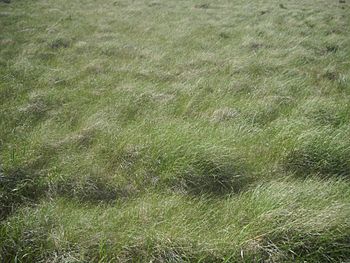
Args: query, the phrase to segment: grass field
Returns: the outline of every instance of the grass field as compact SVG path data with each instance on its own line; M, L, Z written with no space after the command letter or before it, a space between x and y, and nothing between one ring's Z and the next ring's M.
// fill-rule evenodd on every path
M0 262L346 262L350 258L350 1L345 0L216 0L13 0L0 3Z

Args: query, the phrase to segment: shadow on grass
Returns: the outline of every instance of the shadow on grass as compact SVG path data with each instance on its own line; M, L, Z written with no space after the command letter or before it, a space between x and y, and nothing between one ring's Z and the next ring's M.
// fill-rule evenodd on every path
M17 170L6 171L4 172L5 176L0 176L0 220L2 220L12 213L23 203L30 204L39 199L45 192L46 188L44 184L40 180L39 176L32 176L31 171L27 171L23 169L15 169Z
M65 196L69 198L73 198L83 202L92 203L100 203L98 202L111 203L119 198L127 196L127 192L123 190L113 186L113 184L107 180L101 177L93 175L90 175L83 178L79 178L67 180L63 182L58 183L54 186L55 190L54 191L57 195L61 196Z
M189 165L185 171L178 176L168 182L173 190L195 195L203 195L201 194L219 196L231 193L238 193L244 190L249 184L253 182L253 178L247 175L245 167L241 163L237 163L235 160L220 162L204 158L200 158Z

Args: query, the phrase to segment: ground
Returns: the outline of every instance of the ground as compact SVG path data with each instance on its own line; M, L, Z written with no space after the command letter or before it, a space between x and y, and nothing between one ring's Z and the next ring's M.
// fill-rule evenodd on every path
M11 0L0 3L0 262L344 262L350 258L350 3L346 0L261 0L220 0L214 1L186 0Z

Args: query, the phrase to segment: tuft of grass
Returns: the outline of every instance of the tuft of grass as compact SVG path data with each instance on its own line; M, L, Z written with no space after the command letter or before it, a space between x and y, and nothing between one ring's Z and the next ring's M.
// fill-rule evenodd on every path
M346 129L344 133L327 135L324 134L312 137L290 152L285 159L285 168L290 171L303 175L317 174L323 176L333 176L348 177L350 174L350 159L348 158L350 155L350 146L348 140L346 139L349 131ZM342 135L344 139L342 140Z
M53 40L49 42L49 46L52 50L53 49L68 48L71 44L71 40L63 37L58 37L60 38L53 39Z

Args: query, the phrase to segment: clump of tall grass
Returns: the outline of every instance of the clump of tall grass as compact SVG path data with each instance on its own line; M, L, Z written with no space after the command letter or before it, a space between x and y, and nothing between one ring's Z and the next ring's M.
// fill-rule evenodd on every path
M302 142L286 156L284 163L285 168L289 171L301 175L308 175L333 176L348 178L350 174L350 145L347 139L349 130L346 129L341 132L328 134L324 132L320 134L312 135L309 137L302 138L303 142Z

